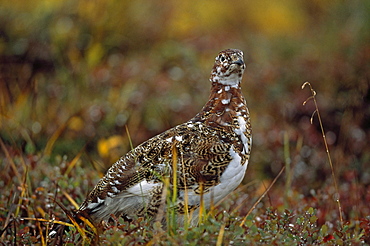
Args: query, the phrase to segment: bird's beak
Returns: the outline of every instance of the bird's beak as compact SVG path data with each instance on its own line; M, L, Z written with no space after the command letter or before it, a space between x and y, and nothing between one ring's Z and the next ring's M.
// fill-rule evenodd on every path
M238 60L232 63L232 64L236 64L240 66L244 65L244 61L242 59L238 59Z

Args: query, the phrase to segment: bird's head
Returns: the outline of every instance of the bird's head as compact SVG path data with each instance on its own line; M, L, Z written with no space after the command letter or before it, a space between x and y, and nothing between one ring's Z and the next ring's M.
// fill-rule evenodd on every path
M224 85L228 85L231 86L240 84L244 70L246 66L243 59L243 52L237 49L228 49L220 52L216 58L215 57L215 62L211 74L210 81Z

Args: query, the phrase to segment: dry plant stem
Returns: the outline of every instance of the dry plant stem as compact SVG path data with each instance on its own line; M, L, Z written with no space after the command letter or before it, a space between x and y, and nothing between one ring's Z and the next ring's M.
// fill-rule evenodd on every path
M20 184L22 182L22 178L12 158L11 158L9 153L2 139L0 137L0 144L2 149L5 154L6 157L9 162L12 169Z
M173 208L176 203L177 197L177 151L175 146L173 146L172 153L173 156L172 169L173 178L172 183L173 185L172 194L171 200L169 204L171 206L170 213L170 224L169 228L173 234L174 233L175 233L177 227L176 224L176 219L175 208Z
M32 221L45 222L51 223L51 222L55 224L58 224L66 226L73 227L73 224L67 222L61 221L52 220L48 219L38 218L24 217L26 218L21 218L21 220L28 220Z
M125 129L127 134L131 149L131 150L134 149L131 137L129 131L128 127L129 126L125 125Z
M244 188L254 184L258 182L257 180L254 180L240 187L236 190L234 192L238 193L240 191L244 189ZM234 213L234 212L239 210L241 207L245 205L245 202L250 198L248 197L244 199L240 202L240 204L234 208L232 213ZM217 206L223 202L228 196L227 196L221 200L217 203L214 205Z
M225 224L222 224L221 228L220 229L219 234L217 238L216 246L222 246L223 237L225 229Z
M53 149L55 143L58 139L59 137L64 131L67 127L69 123L73 116L71 116L66 122L57 128L57 129L48 140L45 147L44 152L43 154L46 156L50 156Z
M199 224L203 224L205 220L205 212L204 197L203 198L204 190L204 185L201 181L200 183L200 198L199 215Z
M36 221L36 224L39 231L40 239L42 246L46 246L47 244L45 236L44 238L43 228L42 230L41 225L39 221Z
M264 192L259 198L253 205L251 209L249 210L247 214L242 221L239 226L242 227L244 224L247 218L250 214L255 208L258 204L265 196L275 183L277 180L281 175L285 169L286 166L283 166L278 174L274 179L267 189Z
M64 175L68 176L68 175L72 170L75 166L79 160L85 149L86 145L85 145L73 159L68 165L68 166L65 172L64 171Z
M63 133L70 123L73 118L73 117L78 116L80 115L82 110L79 111L73 114L61 125L60 125L48 140L44 149L43 155L46 156L50 156L55 144L58 139Z
M85 224L89 226L93 232L88 231L80 226L77 222L76 219L72 213L59 202L56 200L53 201L64 211L64 212L67 216L70 221L71 221L72 225L69 223L63 222L51 221L49 220L48 222L58 223L59 224L63 224L67 226L74 226L80 234L82 238L83 242L83 245L89 245L90 241L89 237L88 237L87 233L96 237L96 236L98 232L96 227L87 219L82 216L78 216L78 219L82 220L84 223ZM31 218L26 218L29 219Z
M287 207L288 199L290 196L291 192L292 174L291 161L290 154L290 150L289 137L287 132L284 132L284 156L286 169L286 176L285 193L285 197L284 202L286 207Z
M172 166L173 172L172 170L173 176L173 189L172 200L172 204L175 204L177 199L177 151L175 147L174 147L172 151L173 155L173 161Z
M20 187L21 188L21 192L19 196L18 205L16 208L14 215L14 217L18 217L18 214L19 216L21 210L21 206L24 200L22 199L29 197L28 194L27 180L28 174L28 169L26 166L25 171L22 184Z
M321 118L316 99L316 93L309 82L305 82L302 86L303 90L307 84L310 88L312 94L313 95L303 102L304 106L308 101L312 99L314 103L315 107L315 110L312 115L310 121L312 125L313 121L313 118L316 112L318 118L321 131L327 155L327 156L331 169L332 176L336 192L336 196L337 196L335 200L336 201L338 205L341 227L343 227L343 218L341 205L340 200L339 192L334 171L333 165L330 154L327 142L326 137Z
M184 182L184 207L185 211L184 216L184 229L187 230L189 226L190 222L190 216L188 208L189 208L188 205L188 192L186 182ZM185 179L185 173L183 173L184 177L184 181Z
M79 209L79 205L78 204L66 191L62 191L63 194L72 205L77 209Z

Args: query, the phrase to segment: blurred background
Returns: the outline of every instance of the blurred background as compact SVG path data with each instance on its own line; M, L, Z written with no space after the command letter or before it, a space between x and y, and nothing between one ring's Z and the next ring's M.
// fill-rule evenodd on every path
M309 81L317 93L317 100L342 197L343 208L347 217L369 215L370 189L370 0L337 1L317 0L248 1L229 1L213 0L191 1L160 0L156 1L76 0L59 1L55 0L35 1L0 1L0 134L5 146L10 150L41 159L45 156L56 159L49 166L57 166L64 161L70 161L81 153L81 164L85 170L102 173L116 160L133 146L169 128L188 120L196 114L208 100L210 86L209 77L215 56L225 48L237 48L244 51L247 67L242 86L251 113L253 132L253 144L251 160L244 183L263 180L269 183L285 164L288 168L270 196L270 202L275 206L282 202L280 188L303 194L304 199L317 198L317 193L333 194L333 182L316 113L311 124L310 119L316 108L311 99L304 107L303 102L312 95L309 87L300 88L305 81Z

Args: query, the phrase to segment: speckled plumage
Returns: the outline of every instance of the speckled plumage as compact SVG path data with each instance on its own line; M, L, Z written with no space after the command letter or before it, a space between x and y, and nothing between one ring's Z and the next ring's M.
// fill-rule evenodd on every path
M185 214L185 199L189 212L195 211L199 208L201 196L207 208L212 202L216 203L236 188L242 180L248 163L251 149L251 128L249 114L245 99L242 95L240 85L245 67L243 59L243 54L240 50L229 49L220 52L215 61L210 80L212 82L211 93L209 100L200 112L193 118L187 122L166 131L144 142L126 154L113 165L90 193L80 208L78 212L87 215L96 224L109 219L112 214L116 216L148 216L153 218L157 216L159 208L165 204L163 197L163 177L173 177L173 163L176 163L178 196L176 204L178 213Z

